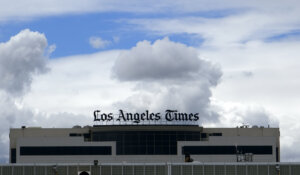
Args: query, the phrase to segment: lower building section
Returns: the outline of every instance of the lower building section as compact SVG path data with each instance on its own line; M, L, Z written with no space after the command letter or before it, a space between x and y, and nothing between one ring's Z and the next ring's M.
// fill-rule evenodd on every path
M0 175L280 175L300 175L300 163L157 163L153 164L147 163L137 163L133 164L123 163L117 164L48 164L40 165L42 164L12 165L0 165Z
M279 128L204 128L197 126L103 126L101 127L69 128L44 128L31 128L11 129L10 138L10 159L11 163L90 163L96 160L100 163L141 162L146 163L169 162L179 163L185 161L188 154L195 162L233 162L242 161L265 162L276 162L280 160L279 149Z

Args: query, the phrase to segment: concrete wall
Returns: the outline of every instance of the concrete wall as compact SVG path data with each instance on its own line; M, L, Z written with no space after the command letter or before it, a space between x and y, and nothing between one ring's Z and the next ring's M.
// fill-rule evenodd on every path
M273 151L272 155L253 155L253 161L258 162L276 162L276 147L279 147L279 137L280 133L278 128L206 128L191 126L166 126L112 126L114 127L104 126L106 127L88 128L26 128L10 129L10 148L16 148L17 163L83 163L83 162L90 163L94 160L97 160L101 163L139 162L184 162L184 156L181 152L183 146L219 146L234 145L238 146L261 145L272 145ZM149 131L162 130L168 130L179 131L177 130L199 131L205 133L222 133L222 136L210 136L206 141L179 141L177 147L178 155L136 155L130 156L120 155L116 155L116 142L94 142L84 141L84 137L70 137L69 133L88 133L91 131L115 131L117 130L145 130ZM19 149L22 146L112 146L112 155L88 156L20 156ZM236 162L236 155L190 155L195 161L204 162Z

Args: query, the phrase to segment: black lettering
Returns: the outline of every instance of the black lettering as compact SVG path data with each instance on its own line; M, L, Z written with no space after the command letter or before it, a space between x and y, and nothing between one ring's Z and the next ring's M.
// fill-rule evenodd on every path
M132 113L126 113L127 119L128 120L133 120L133 116Z
M156 113L155 116L155 120L160 120L160 118L161 120L160 113Z
M101 120L103 120L103 121L107 120L107 114L103 113L102 115L101 113Z
M94 113L94 121L100 121L100 118L99 120L98 116L101 111L99 110L95 110Z
M174 113L175 117L175 120L178 121L178 120L181 121L180 116L179 117L178 113ZM176 112L177 112L177 111L176 110Z
M184 120L182 121L188 120L188 115L185 113L178 113L178 115L179 119Z
M153 116L155 116L155 114L154 113L150 113L150 120L154 120Z
M145 118L146 114L144 113L142 113L141 116L141 120L145 120Z
M193 121L193 116L194 116L191 112L189 115L189 120L192 121Z
M140 118L138 113L135 113L134 116L134 121L132 122L136 123L140 123Z
M172 114L175 112L177 112L177 110L166 110L165 113L165 119L168 121L173 121L174 119Z
M119 112L119 116L117 120L117 121L121 121L119 120L123 119L123 121L126 121L125 114L124 116L123 110L119 110L120 114Z
M113 119L113 113L109 113L108 116L108 121L114 120Z
M195 113L194 116L194 121L198 121L199 119L199 115L198 117L199 113Z
M147 120L151 120L149 118L149 112L150 111L146 110L146 116Z

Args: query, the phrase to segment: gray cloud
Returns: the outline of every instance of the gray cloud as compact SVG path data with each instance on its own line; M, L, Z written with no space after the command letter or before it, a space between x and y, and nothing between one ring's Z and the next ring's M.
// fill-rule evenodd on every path
M27 29L14 36L8 41L5 43L0 43L0 89L1 89L13 95L21 95L25 93L28 89L32 81L32 76L35 74L39 74L44 72L47 70L46 65L46 59L44 55L45 49L47 46L47 40L43 34L37 32L33 32Z
M243 71L242 74L243 76L248 78L253 77L253 72L251 71Z
M9 145L9 128L14 127L20 127L23 125L36 125L35 114L31 109L25 108L22 104L22 100L20 99L30 88L32 82L33 76L43 73L47 71L46 64L47 63L46 58L45 50L47 46L47 39L43 34L26 29L14 36L10 38L10 40L4 43L0 43L0 110L0 149L0 162L7 162Z
M172 42L167 38L163 38L165 39L155 41L152 45L149 41L144 41L137 43L136 47L135 47L128 51L124 51L117 59L113 68L113 72L115 77L122 81L129 81L152 80L160 80L177 79L184 80L193 78L196 79L202 79L202 81L206 81L213 85L216 85L219 79L221 74L219 70L210 63L199 58L196 49L191 47L187 47L186 45L179 43Z
M143 110L147 109L159 111L163 111L166 109L175 109L186 112L196 112L200 113L201 122L214 121L218 119L217 113L210 109L211 88L217 85L222 74L219 67L216 66L209 62L199 58L196 49L187 46L183 44L170 41L168 38L156 41L152 44L147 41L138 42L137 46L128 51L121 53L112 69L114 77L115 77L121 81L132 81L136 82L135 94L129 97L124 101L115 103L115 107L120 107L129 110Z
M23 125L33 125L34 123L34 119L33 121L34 114L31 110L22 108L17 106L16 103L15 99L11 98L11 96L3 92L0 92L0 121L1 119L0 126L0 163L3 162L7 162L8 157L9 143L9 128L14 127L20 127Z
M279 127L279 123L277 119L271 114L267 112L263 109L258 109L254 110L249 110L245 111L243 118L244 123L249 124L253 126L254 125L260 125L265 127L269 126L274 127Z
M6 93L0 92L0 124L0 163L7 163L9 156L9 128L19 128L22 126L37 126L50 128L53 127L71 127L75 125L82 124L90 124L91 122L87 123L86 121L91 121L89 116L78 115L71 113L64 113L48 114L40 112L34 112L32 109L16 105L16 100Z
M243 124L251 126L257 125L258 126L269 127L267 126L274 127L279 127L279 124L278 115L276 115L267 110L262 106L258 105L247 105L239 103L225 102L220 101L215 99L213 102L213 106L214 106L216 111L222 116L222 118L218 124L219 125L226 127L239 126L243 125Z
M62 112L58 113L53 113L48 116L44 115L40 115L37 119L36 117L36 123L37 123L42 127L49 127L64 128L68 127L70 128L76 125L81 125L82 127L85 125L91 125L92 123L92 121L91 116L88 116L80 114L76 114L69 112Z

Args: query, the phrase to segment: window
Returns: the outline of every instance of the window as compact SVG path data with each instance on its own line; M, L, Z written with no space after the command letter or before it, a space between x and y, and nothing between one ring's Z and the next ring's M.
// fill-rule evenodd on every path
M276 162L279 162L279 149L280 148L276 147Z
M182 147L182 154L186 154L186 153L198 155L230 155L240 153L244 154L244 153L263 154L272 154L272 146L228 146L186 146Z
M203 139L207 138L207 133L201 133L201 138Z
M20 155L23 156L37 156L44 155L42 156L61 155L111 155L111 147L109 146L61 146L41 147L37 147L31 146L33 147L20 147Z
M177 155L177 141L200 141L200 132L190 131L114 131L112 132L93 132L93 141L116 141L116 154L119 155Z
M222 133L210 133L209 136L222 136Z
M11 150L11 163L16 163L16 149L14 148L12 149Z
M82 136L82 134L78 133L70 133L69 136L71 137Z

